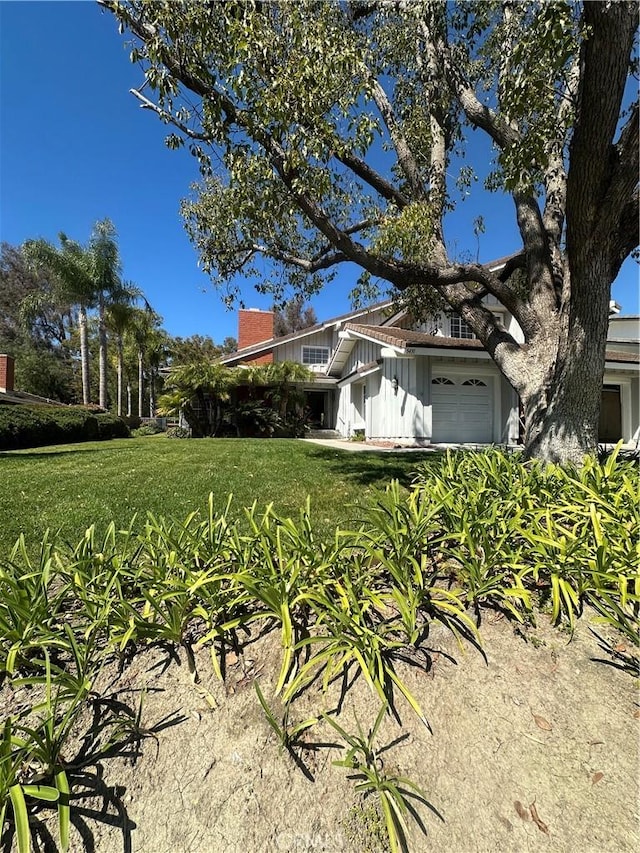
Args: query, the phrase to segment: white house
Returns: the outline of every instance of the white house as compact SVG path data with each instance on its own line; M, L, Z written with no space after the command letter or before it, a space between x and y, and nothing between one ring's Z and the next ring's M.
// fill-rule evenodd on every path
M315 373L314 380L304 386L314 425L335 430L346 438L361 433L367 440L409 444L468 443L517 443L520 436L519 402L516 394L465 322L458 315L445 313L418 327L406 311L394 312L390 300L365 309L334 318L281 338L273 338L273 314L266 311L242 310L239 317L239 350L221 359L228 366L251 362L294 361L307 365ZM606 356L600 436L602 442L636 441L640 435L639 355L640 319L612 313ZM486 302L515 338L522 340L522 332L513 317L491 296ZM620 309L612 302L612 312Z

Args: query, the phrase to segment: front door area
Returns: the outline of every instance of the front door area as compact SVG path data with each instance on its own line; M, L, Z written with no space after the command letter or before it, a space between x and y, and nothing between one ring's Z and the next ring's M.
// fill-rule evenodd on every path
M620 386L616 385L603 385L599 426L599 441L605 443L615 443L621 439L622 435L621 398L620 397Z

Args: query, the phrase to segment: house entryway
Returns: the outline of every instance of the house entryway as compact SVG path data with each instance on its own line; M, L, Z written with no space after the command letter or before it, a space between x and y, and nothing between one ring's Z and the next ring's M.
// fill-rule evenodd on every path
M332 427L329 396L329 392L325 391L305 391L305 408L307 412L309 425L313 429L323 429Z
M490 443L493 439L493 382L488 377L480 378L461 375L434 374L431 381L432 427L432 443Z
M621 405L620 386L616 385L603 385L599 426L599 441L605 443L615 443L622 438L622 422Z

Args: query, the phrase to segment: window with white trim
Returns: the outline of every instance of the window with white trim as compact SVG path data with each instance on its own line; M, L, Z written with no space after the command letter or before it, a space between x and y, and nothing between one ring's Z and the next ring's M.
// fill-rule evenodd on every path
M302 364L307 365L323 365L328 363L329 359L329 347L311 346L302 346Z
M436 377L432 379L432 385L443 385L452 386L455 384L451 379L444 377Z
M469 379L465 380L462 384L464 386L487 387L487 383L481 380L473 378L475 379Z
M464 320L459 315L451 314L449 317L450 337L458 339L475 339L475 335L472 330Z

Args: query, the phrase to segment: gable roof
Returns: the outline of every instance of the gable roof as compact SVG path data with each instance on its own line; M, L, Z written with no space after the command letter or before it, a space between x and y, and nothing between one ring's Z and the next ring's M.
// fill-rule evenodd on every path
M392 306L393 300L387 299L366 307L343 314L292 333L255 344L224 356L220 360L221 364L233 365L241 362L247 358L251 358L269 352L276 346L280 346L294 340L298 340L324 330L334 328L340 328L344 323L373 312L384 310Z

